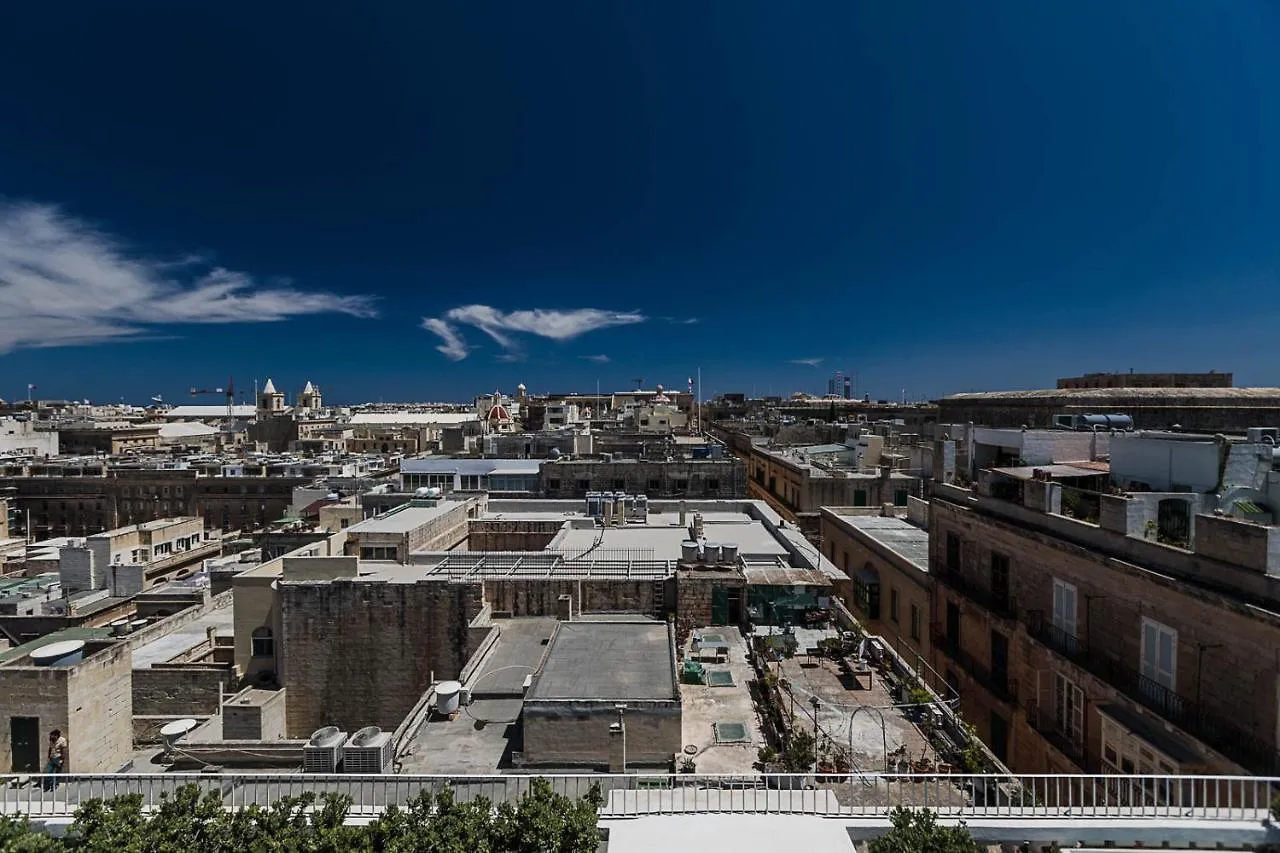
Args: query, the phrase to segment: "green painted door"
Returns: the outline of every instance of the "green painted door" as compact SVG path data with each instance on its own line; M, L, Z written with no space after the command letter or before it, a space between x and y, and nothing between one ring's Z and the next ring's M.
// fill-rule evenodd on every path
M725 587L713 587L712 592L711 615L711 625L724 625L729 623L729 612L728 589Z

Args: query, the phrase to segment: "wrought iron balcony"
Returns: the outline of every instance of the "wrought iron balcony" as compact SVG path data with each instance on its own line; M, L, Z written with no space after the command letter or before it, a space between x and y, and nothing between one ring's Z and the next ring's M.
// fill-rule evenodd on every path
M1212 712L1202 703L1183 695L1148 677L1132 666L1089 646L1088 638L1077 637L1053 625L1040 610L1027 611L1027 633L1045 646L1061 655L1237 763L1254 773L1271 774L1280 770L1280 756L1275 745L1246 731L1227 719Z
M931 569L931 575L948 587L962 594L965 599L991 612L999 618L1013 620L1017 618L1016 604L1007 591L995 591L977 584L967 578L958 570L945 567Z
M984 688L1003 702L1015 704L1017 700L1017 680L1010 678L1007 671L993 670L962 648L957 639L946 634L942 626L936 623L931 626L931 638L933 646L941 651Z

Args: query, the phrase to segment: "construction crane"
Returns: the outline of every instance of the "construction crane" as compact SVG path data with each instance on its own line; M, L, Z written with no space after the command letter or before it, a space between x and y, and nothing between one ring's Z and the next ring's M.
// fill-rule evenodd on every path
M633 381L636 385L636 390L638 391L643 389L644 378L634 378Z
M225 395L226 400L227 412L226 412L228 420L234 420L234 397L235 391L233 378L229 378L226 386L206 389L194 387L190 387L190 395L194 397L202 395Z

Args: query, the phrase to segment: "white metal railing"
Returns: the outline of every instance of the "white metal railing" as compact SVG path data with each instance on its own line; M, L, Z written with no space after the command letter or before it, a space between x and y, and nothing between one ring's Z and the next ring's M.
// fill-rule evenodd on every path
M888 774L754 774L750 775L642 773L633 774L497 775L306 775L298 773L168 773L164 774L0 775L0 813L69 817L85 801L127 794L141 795L145 807L158 806L163 796L188 783L220 794L227 807L266 806L283 797L330 792L350 796L353 814L372 815L392 804L402 805L419 795L451 787L461 801L482 797L494 802L515 800L528 791L533 778L544 778L561 794L581 799L597 784L604 796L603 817L714 812L812 815L831 817L880 817L896 806L931 809L941 815L974 818L1109 818L1216 821L1261 821L1268 816L1272 798L1280 788L1280 778L1215 776Z

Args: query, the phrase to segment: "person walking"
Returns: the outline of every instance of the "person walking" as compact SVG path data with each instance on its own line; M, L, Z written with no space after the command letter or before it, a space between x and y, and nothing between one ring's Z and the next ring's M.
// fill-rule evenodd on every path
M51 791L57 786L57 780L53 774L60 774L66 772L68 741L57 728L50 732L47 764L45 769L46 777L43 784L44 791Z

